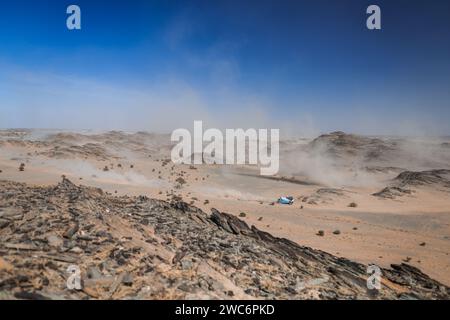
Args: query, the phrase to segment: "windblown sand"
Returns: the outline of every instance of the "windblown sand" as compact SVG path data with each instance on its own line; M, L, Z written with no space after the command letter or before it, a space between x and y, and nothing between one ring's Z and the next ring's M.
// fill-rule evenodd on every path
M433 179L420 175L418 180L399 181L396 177L406 171L420 172L437 169L450 169L450 139L421 140L392 138L386 139L361 137L336 133L313 140L301 139L283 141L281 145L281 170L279 176L269 178L260 176L258 168L248 166L190 165L174 165L170 160L171 141L169 136L144 133L129 134L118 132L90 134L8 130L0 132L0 179L38 185L57 184L63 174L74 182L88 186L99 187L113 194L146 195L153 198L166 199L178 197L205 210L213 208L239 216L260 229L301 244L364 263L372 263L385 267L403 262L416 266L433 278L450 286L450 186L447 172L441 172ZM276 203L279 196L292 195L295 200L294 205L281 205ZM380 196L372 195L387 187L393 187ZM404 190L391 196L392 190ZM25 166L23 171L18 170L22 162ZM323 236L317 235L319 230L323 230Z

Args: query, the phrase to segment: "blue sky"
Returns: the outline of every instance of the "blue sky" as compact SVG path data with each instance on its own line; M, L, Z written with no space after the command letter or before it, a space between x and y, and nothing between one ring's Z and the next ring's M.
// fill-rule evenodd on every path
M357 0L281 1L247 0L211 1L17 0L2 4L0 11L0 128L16 127L169 131L175 128L192 126L193 120L204 120L206 126L223 127L278 127L286 133L310 134L335 130L372 134L450 134L450 3L446 1L373 1ZM82 13L82 31L69 31L66 27L66 7L71 4L80 5ZM371 3L381 6L382 30L371 31L366 28L366 9Z

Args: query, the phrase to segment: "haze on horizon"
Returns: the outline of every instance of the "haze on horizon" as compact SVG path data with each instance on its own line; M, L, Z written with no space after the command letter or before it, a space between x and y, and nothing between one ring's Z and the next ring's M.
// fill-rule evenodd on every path
M368 1L239 1L192 1L75 1L82 9L82 31L68 31L65 25L67 3L47 0L20 0L3 4L0 13L0 128L36 128L124 130L140 130L166 132L182 127L191 128L194 120L202 120L209 127L280 128L283 134L309 135L336 130L366 134L450 135L450 16L450 4L446 1L375 1L382 9L382 31L369 31L365 25Z

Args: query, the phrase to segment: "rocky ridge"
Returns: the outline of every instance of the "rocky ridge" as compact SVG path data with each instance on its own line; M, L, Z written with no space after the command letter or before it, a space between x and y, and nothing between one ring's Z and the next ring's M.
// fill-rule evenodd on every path
M390 185L380 191L373 194L375 196L381 198L394 199L401 196L414 194L416 188L431 186L435 187L437 191L446 192L450 192L450 170L442 169L436 169L438 170L416 171L403 171L391 181Z
M165 202L144 197L115 197L97 189L76 185L64 178L58 185L49 187L34 187L14 182L0 181L0 298L37 299L296 299L450 299L450 289L425 275L418 269L407 264L392 265L390 269L382 269L382 289L377 291L367 289L367 266L299 245L287 239L278 238L247 224L235 216L214 209L208 214L181 201ZM74 264L81 270L81 288L69 290L67 284L70 274L66 270Z

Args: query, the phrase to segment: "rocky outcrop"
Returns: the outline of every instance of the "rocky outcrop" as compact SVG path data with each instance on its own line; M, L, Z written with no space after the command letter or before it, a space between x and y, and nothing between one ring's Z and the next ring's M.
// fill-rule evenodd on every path
M390 185L372 195L381 198L394 199L401 196L413 194L418 187L434 187L438 191L442 191L446 192L450 191L450 170L442 169L437 170L419 171L420 172L412 171L403 171L391 181Z
M349 134L339 131L326 134L324 134L311 141L308 145L308 150L311 152L318 152L338 158L348 159L356 157L368 161L380 159L395 150L395 143L384 141L378 138L375 138Z
M368 299L449 299L450 289L425 275L419 270L406 264L394 265L389 269L382 269L382 287L380 291L367 289L367 266L317 250L299 245L289 240L276 237L247 224L235 216L214 209L208 214L183 202L167 202L141 197L114 197L96 189L76 185L65 179L55 187L31 187L23 184L0 181L0 298L37 299L225 299ZM71 265L81 270L81 288L69 289L67 283L71 274L66 271Z
M401 186L405 187L429 185L435 185L450 188L450 170L442 169L432 170L416 172L417 171L405 171L400 174L393 180Z

